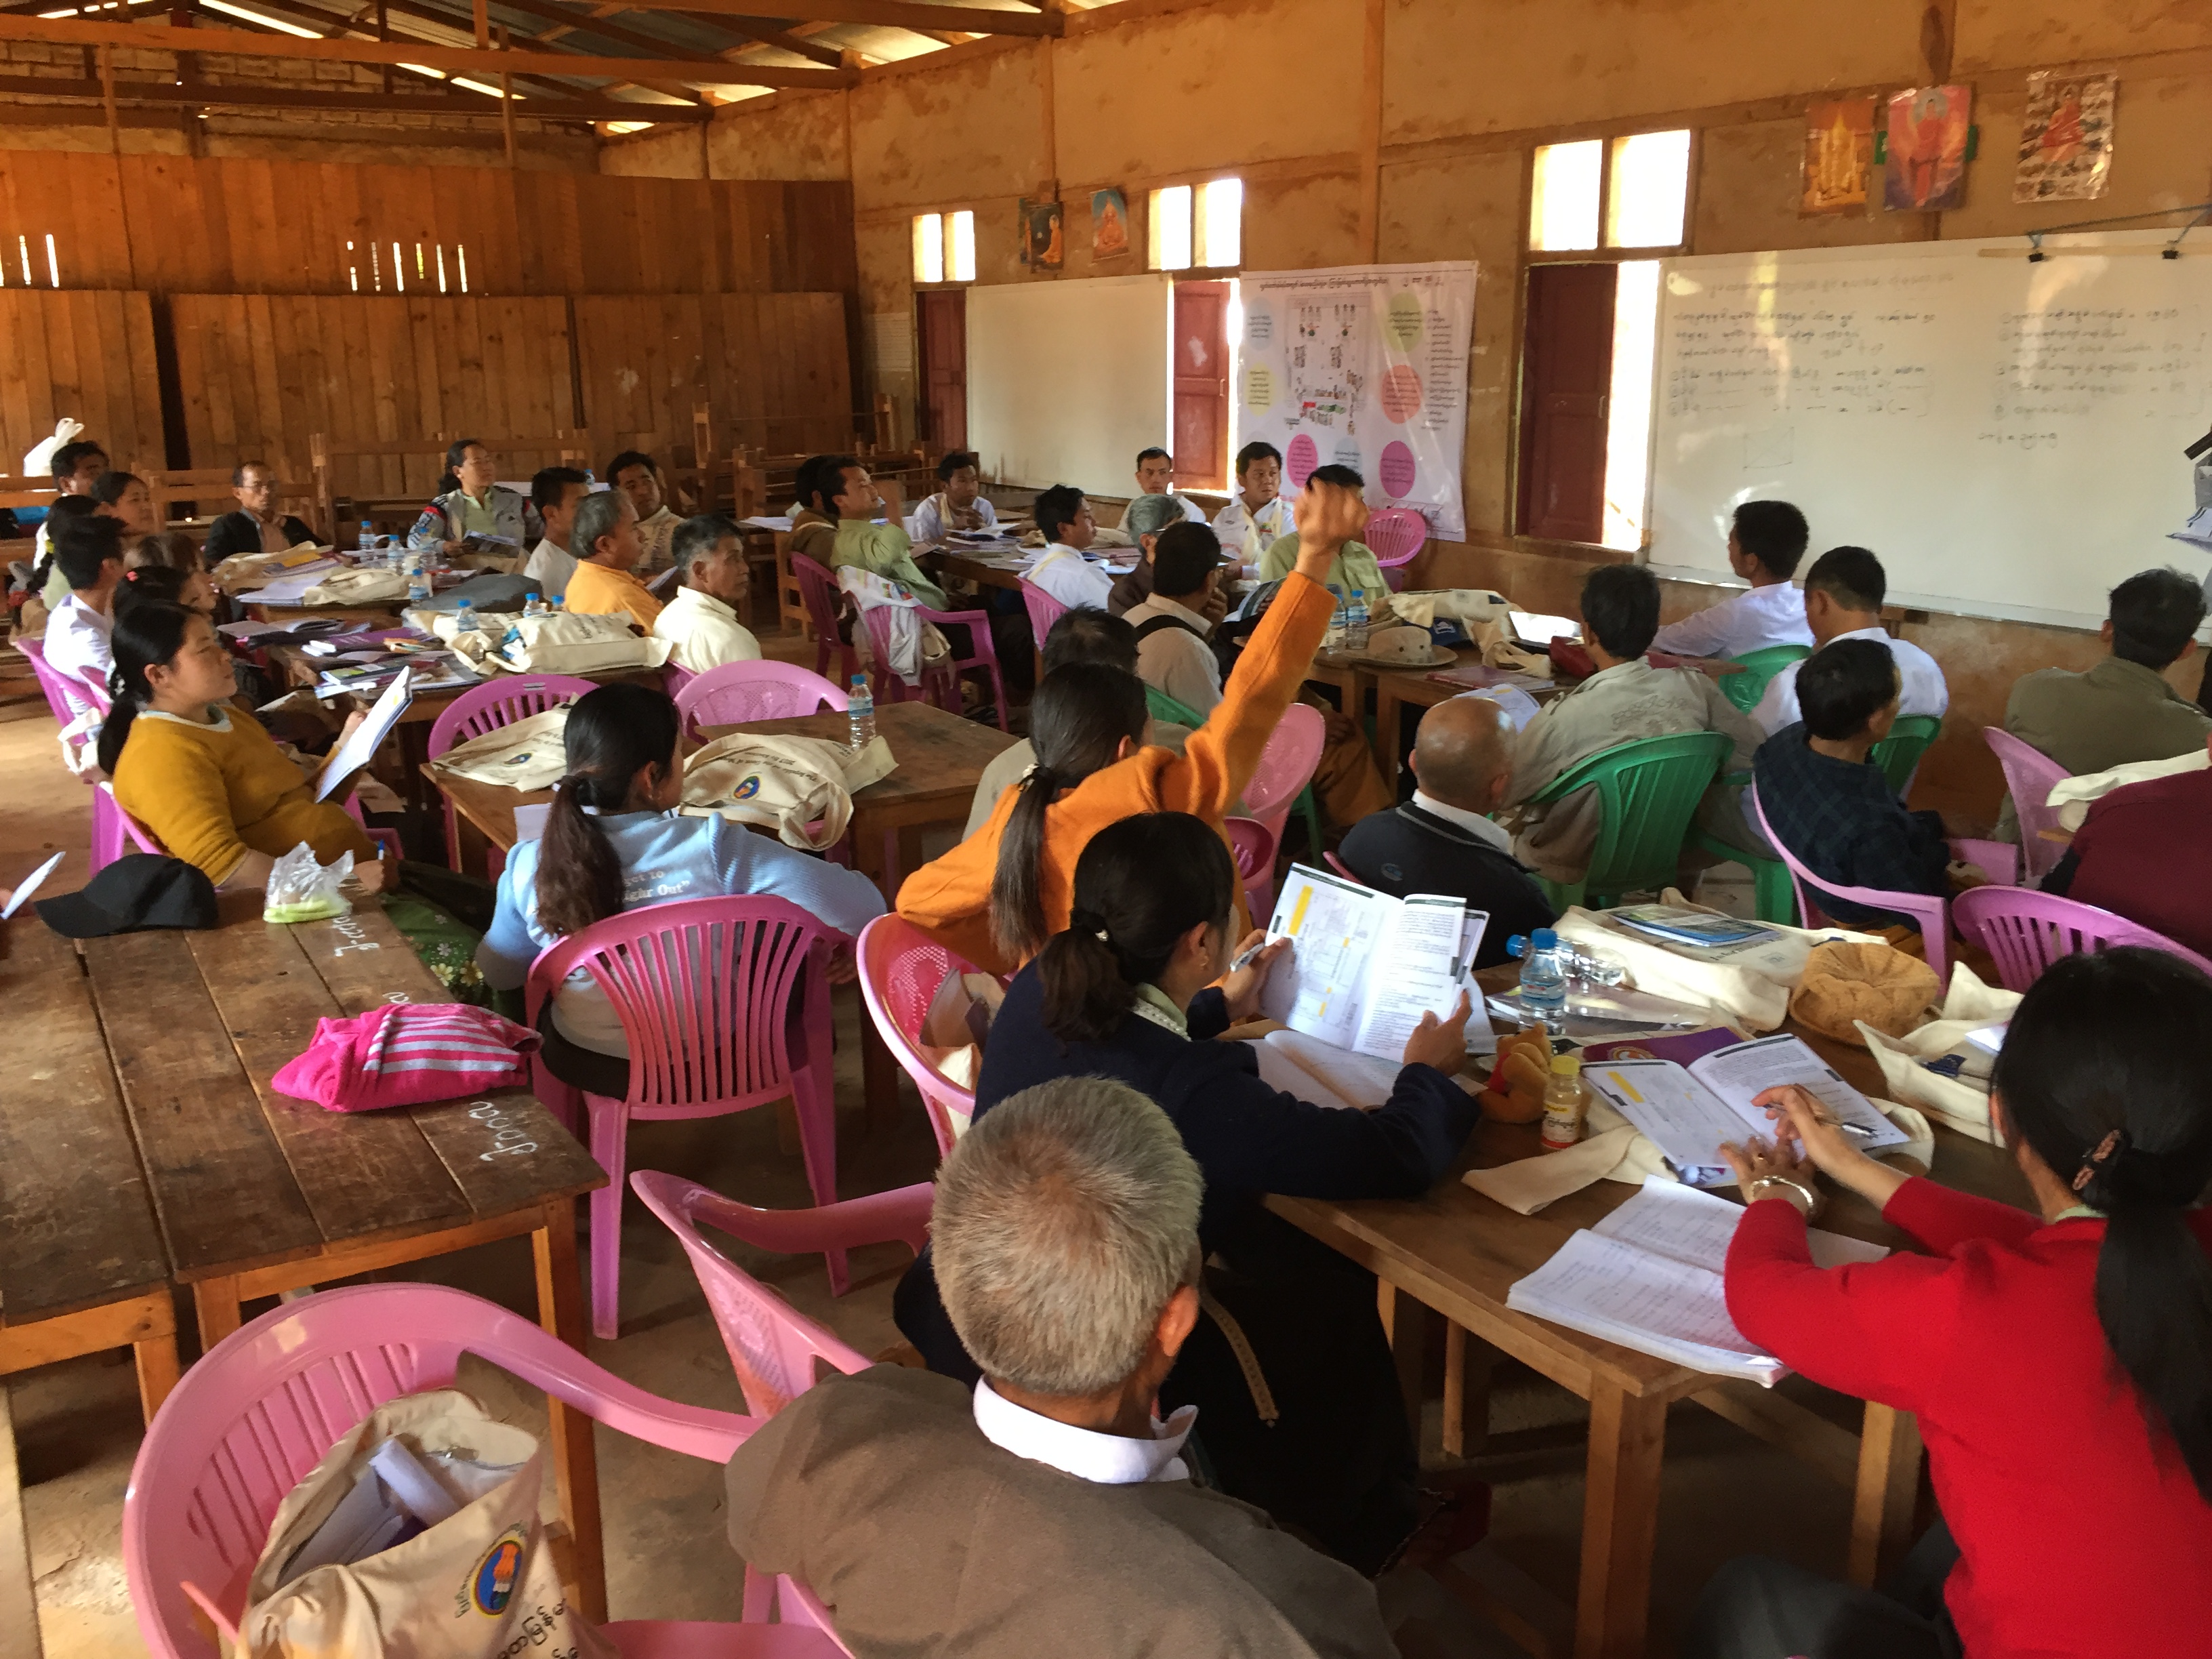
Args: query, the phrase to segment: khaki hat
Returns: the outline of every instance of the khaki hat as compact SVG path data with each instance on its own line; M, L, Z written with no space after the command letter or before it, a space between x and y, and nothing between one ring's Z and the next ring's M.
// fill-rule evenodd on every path
M1812 1030L1861 1047L1866 1046L1855 1024L1861 1021L1889 1036L1900 1037L1924 1024L1942 994L1940 981L1927 963L1885 944L1829 941L1816 945L1808 955L1803 975L1790 999L1790 1013Z

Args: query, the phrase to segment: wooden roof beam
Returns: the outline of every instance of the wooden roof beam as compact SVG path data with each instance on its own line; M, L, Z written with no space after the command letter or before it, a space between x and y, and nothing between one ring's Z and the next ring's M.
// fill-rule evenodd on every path
M244 0L246 3L336 33L325 38L351 36L374 40L374 30L297 0ZM540 77L517 76L514 81L534 89L532 95L568 96L574 89ZM258 21L235 13L212 14L228 27L254 26ZM428 84L446 84L439 76L425 76L404 65L398 65L401 73ZM264 23L258 26L273 29L273 26Z
M270 108L376 113L409 112L453 115L491 120L502 118L498 101L474 94L348 93L204 82L180 88L166 82L117 81L116 94L118 106L150 105L187 107ZM653 112L654 120L692 125L711 118L709 106L641 104L585 96L530 100L531 109L517 112L527 118L585 122L640 118L636 112ZM86 100L97 106L104 93L99 80L64 80L39 76L0 76L0 96L19 104L26 98ZM96 106L84 112L96 122L100 112Z
M769 0L765 5L762 0L625 0L632 9L665 10L754 20L780 15L830 23L855 23L903 28L920 33L939 29L963 30L972 33L1036 38L1062 36L1066 20L1060 12L1009 12L963 5L927 3L927 0Z
M560 33L579 29L657 52L671 50L671 44L596 16L579 19L574 13L546 0L500 0L502 5L560 24ZM778 47L834 68L840 64L837 52L780 31L744 29L719 18L705 20L720 31L763 45ZM559 37L550 30L530 38L540 44Z
M566 57L552 52L492 51L244 33L220 46L211 44L209 31L153 25L0 15L0 40L29 40L67 46L104 46L173 52L222 52L239 56L400 65L411 63L495 82L503 72L634 82L641 73L687 81L793 89L826 89L854 84L851 70L737 64L723 58ZM908 3L902 9L931 12L953 9ZM871 4L890 5L897 0L868 0Z

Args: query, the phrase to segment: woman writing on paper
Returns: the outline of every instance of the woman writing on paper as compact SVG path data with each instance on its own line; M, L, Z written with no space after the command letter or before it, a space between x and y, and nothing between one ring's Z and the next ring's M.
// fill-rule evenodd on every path
M337 800L315 797L322 763L295 759L252 717L229 702L236 687L230 655L207 617L180 605L150 600L120 607L112 632L113 704L98 739L98 763L112 777L115 801L173 855L201 868L219 889L263 887L275 860L304 841L325 865L350 851L363 890L375 893L392 884L398 865L380 860L375 846ZM356 714L340 736L342 741L364 717Z
M1101 1075L1124 1080L1161 1105L1206 1176L1200 1242L1218 1265L1206 1275L1209 1302L1229 1309L1236 1335L1217 1317L1193 1336L1161 1397L1167 1405L1200 1404L1206 1447L1224 1490L1305 1529L1334 1554L1370 1573L1389 1560L1421 1520L1414 1453L1377 1314L1374 1279L1261 1207L1265 1193L1340 1199L1419 1196L1446 1172L1476 1119L1475 1102L1451 1078L1463 1062L1466 1000L1443 1022L1431 1014L1408 1040L1390 1097L1371 1111L1312 1104L1263 1082L1250 1045L1211 1041L1235 1020L1254 1015L1281 941L1231 973L1235 867L1217 832L1191 814L1153 813L1127 817L1095 834L1075 864L1072 921L1014 980L993 1027L975 1097L978 1118L1006 1097L1056 1078ZM927 1253L902 1282L895 1307L901 1327L937 1370L972 1381L976 1373L941 1310ZM1255 1369L1239 1363L1237 1344L1248 1343Z
M1680 1652L1702 1659L1799 1653L1817 1659L2054 1655L2106 1659L2203 1651L2212 1582L2212 1218L2201 1204L2212 1174L2212 1073L2203 1063L2203 1033L2212 1027L2212 980L2171 954L2127 947L2061 957L2031 987L2014 1016L1992 1079L1991 1122L2010 1141L2039 1215L1948 1189L1860 1153L1797 1088L1774 1089L1759 1099L1778 1120L1777 1145L1725 1148L1750 1200L1726 1262L1729 1308L1742 1333L1818 1382L1917 1414L1942 1515L1886 1595L1857 1589L1759 1557L1732 1562L1709 1584ZM1874 1204L1929 1251L1823 1273L1809 1265L1805 1227L1817 1170Z

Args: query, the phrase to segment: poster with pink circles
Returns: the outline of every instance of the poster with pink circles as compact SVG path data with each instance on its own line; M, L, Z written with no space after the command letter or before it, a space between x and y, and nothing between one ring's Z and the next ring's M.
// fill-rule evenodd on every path
M1462 471L1476 272L1470 262L1246 274L1240 279L1235 369L1237 445L1267 442L1283 457L1285 489L1300 489L1316 468L1327 463L1350 466L1363 475L1370 506L1405 506L1420 510L1442 539L1463 539L1466 530Z

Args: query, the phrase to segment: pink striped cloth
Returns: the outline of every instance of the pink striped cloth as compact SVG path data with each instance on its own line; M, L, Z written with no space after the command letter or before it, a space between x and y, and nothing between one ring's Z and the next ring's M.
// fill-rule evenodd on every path
M355 1018L320 1019L312 1046L275 1074L274 1085L282 1093L340 1112L437 1102L528 1085L529 1059L543 1041L536 1032L482 1008L460 1004L423 1005L386 1004Z

